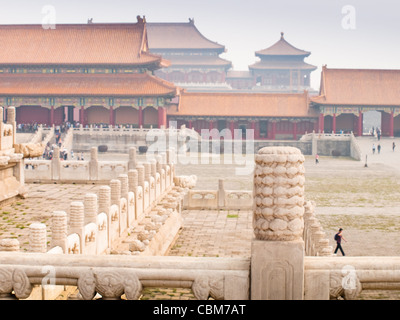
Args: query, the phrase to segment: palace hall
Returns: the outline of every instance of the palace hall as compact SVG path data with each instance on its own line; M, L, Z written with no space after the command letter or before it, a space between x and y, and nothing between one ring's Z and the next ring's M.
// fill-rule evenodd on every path
M110 23L60 24L54 29L45 29L40 25L0 25L0 37L2 44L0 55L0 107L16 106L17 124L28 124L59 125L66 122L87 126L94 125L166 128L172 121L179 126L184 125L199 132L203 129L254 129L254 139L297 139L307 132L352 132L358 136L363 135L363 114L374 111L381 113L381 130L383 136L400 136L400 95L397 89L400 85L400 70L329 69L326 65L322 67L320 87L315 90L310 87L310 80L317 67L304 60L310 58L311 52L297 48L286 40L286 35L282 32L277 42L271 45L260 45L261 50L255 52L255 61L249 63L248 70L233 70L232 63L222 56L227 50L224 45L206 38L196 27L193 18L185 23L150 23L138 15L136 23Z

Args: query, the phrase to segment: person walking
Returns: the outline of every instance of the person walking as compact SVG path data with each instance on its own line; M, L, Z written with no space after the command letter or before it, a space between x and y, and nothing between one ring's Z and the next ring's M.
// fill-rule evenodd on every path
M381 150L381 146L379 143L377 147L378 153L379 155Z
M392 143L392 147L393 153L395 150L396 145L395 142Z
M375 154L375 144L373 144L372 149L373 154Z
M315 159L315 163L318 164L319 162L319 156L320 155L316 154Z
M343 240L347 242L347 241L343 236L342 231L343 233L343 229L341 227L338 232L339 233L336 233L334 238L337 244L336 248L334 252L334 254L337 254L337 252L339 249L344 257L345 255L345 254L343 250L341 245L341 241Z

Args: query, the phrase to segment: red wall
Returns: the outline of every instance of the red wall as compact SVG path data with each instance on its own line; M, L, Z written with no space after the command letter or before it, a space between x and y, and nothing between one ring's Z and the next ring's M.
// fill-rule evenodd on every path
M21 106L16 108L16 119L17 123L26 124L31 124L35 123L42 124L50 124L50 110L39 106Z

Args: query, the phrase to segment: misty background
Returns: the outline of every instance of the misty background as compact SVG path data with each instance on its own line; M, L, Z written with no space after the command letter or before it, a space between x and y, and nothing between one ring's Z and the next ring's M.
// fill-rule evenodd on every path
M136 22L136 15L145 15L148 22L188 22L188 18L194 18L196 27L206 37L225 46L228 51L221 56L233 63L233 70L248 70L248 66L259 60L254 53L273 45L280 37L280 32L284 32L286 40L297 48L312 52L305 61L318 67L311 75L311 85L313 89L319 89L321 67L325 64L330 68L345 68L400 69L400 44L399 40L400 22L400 2L391 0L372 1L368 0L282 0L278 1L258 0L204 0L198 1L186 0L79 0L50 0L44 1L26 0L0 1L0 24L41 24L45 15L41 12L44 6L54 6L56 14L56 23L87 23L88 18L93 18L93 23L108 22ZM342 11L350 6L354 11Z

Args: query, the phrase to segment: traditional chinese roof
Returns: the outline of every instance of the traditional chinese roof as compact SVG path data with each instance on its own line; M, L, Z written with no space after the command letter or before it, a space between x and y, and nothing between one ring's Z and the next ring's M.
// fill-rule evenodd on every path
M183 67L191 66L212 67L222 67L227 69L231 68L232 64L231 62L221 58L219 56L209 55L199 55L181 56L170 55L164 56L171 64L173 66L178 67L176 66Z
M310 52L299 49L295 47L289 43L284 39L284 34L282 31L280 40L278 41L273 45L265 49L258 51L256 51L255 55L260 57L267 56L301 56L306 57L308 56L312 53Z
M336 105L385 106L400 106L400 70L364 69L329 69L323 65L321 76L320 95L311 98L311 102L315 104L326 105Z
M112 96L143 97L147 96L172 97L177 94L177 89L173 84L155 77L146 73L141 74L32 74L4 74L0 75L0 96L72 96L76 97L85 96Z
M0 25L0 41L1 45L0 56L0 65L122 65L147 66L151 69L158 69L162 64L161 56L153 54L148 51L146 24L144 20L139 18L137 23L116 24L108 23L68 24L57 24L55 29L46 29L41 25Z
M168 109L168 115L205 117L209 116L226 117L316 117L317 115L313 109L309 109L308 96L307 92L298 94L288 93L208 93L182 92L180 96L180 101L177 107L173 106Z
M225 51L225 47L222 45L208 39L203 35L199 31L196 27L193 19L189 19L189 23L147 23L148 36L149 46L151 51L156 52L172 50L172 51L181 50L212 50L221 53Z

